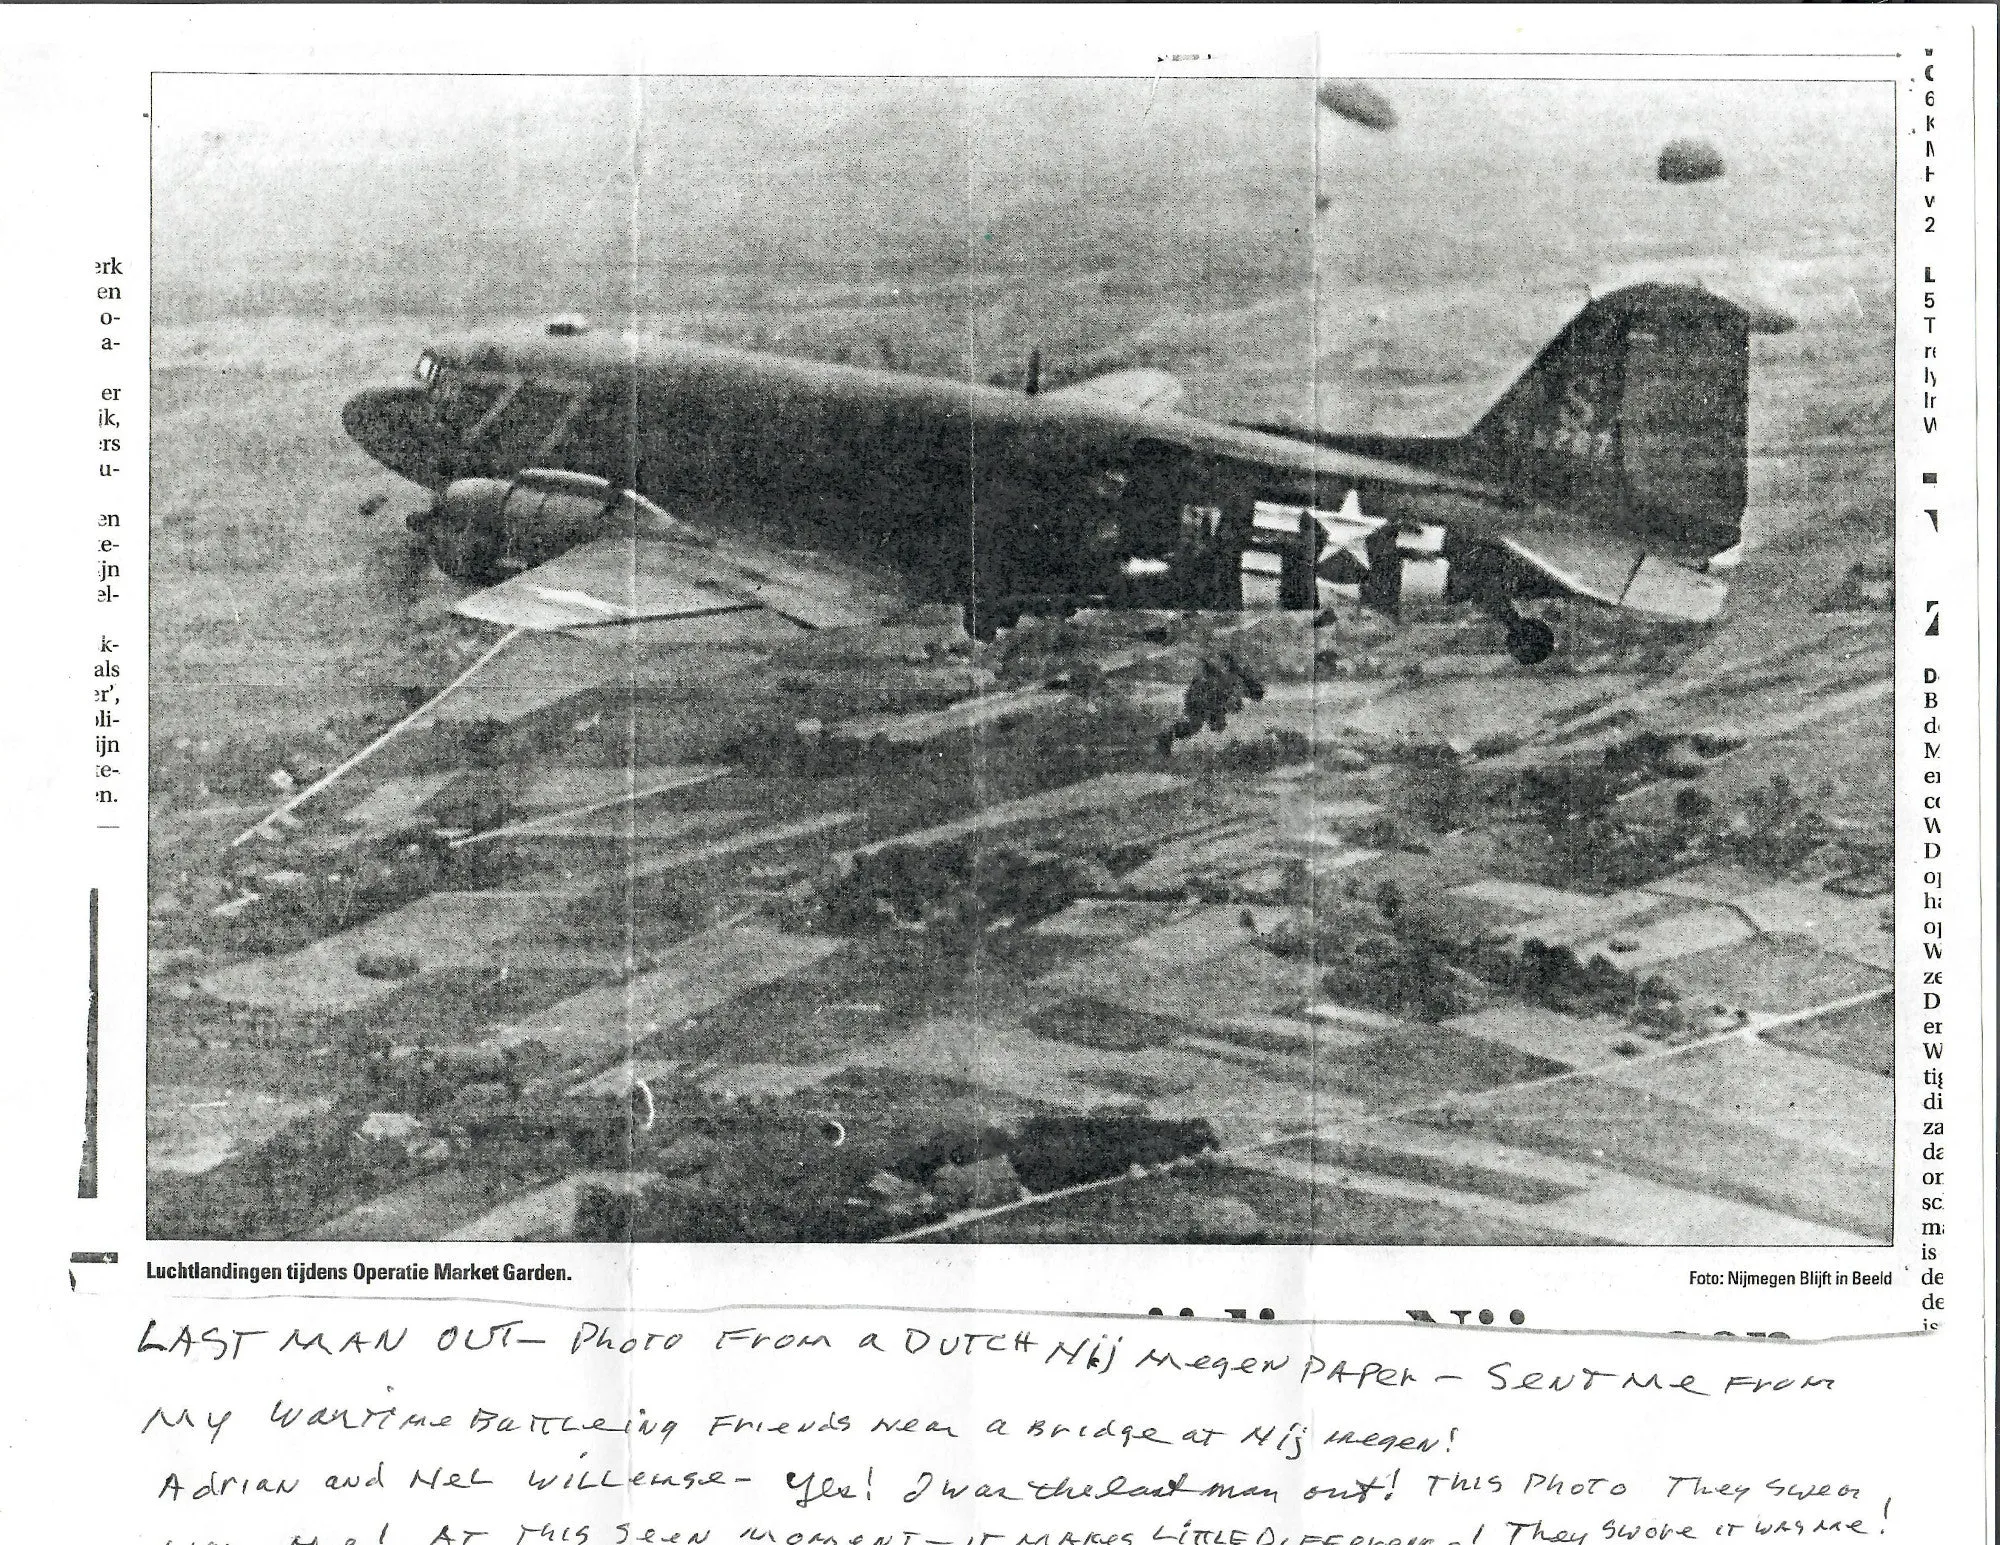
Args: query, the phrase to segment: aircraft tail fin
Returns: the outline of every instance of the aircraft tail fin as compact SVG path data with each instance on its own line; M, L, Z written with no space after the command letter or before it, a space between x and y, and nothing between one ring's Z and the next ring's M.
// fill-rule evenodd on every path
M1699 287L1641 283L1595 299L1554 339L1466 437L1469 469L1529 502L1583 511L1602 529L1634 538L1664 556L1697 562L1738 546L1747 494L1748 311Z

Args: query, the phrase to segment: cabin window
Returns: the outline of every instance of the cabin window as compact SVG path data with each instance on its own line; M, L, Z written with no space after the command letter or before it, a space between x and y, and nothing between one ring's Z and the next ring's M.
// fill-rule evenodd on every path
M418 360L415 371L416 378L420 383L430 384L438 371L439 363L435 355L426 350Z

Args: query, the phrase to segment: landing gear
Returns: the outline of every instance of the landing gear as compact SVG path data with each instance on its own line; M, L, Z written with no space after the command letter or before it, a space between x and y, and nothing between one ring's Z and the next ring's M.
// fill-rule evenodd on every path
M1549 624L1537 618L1524 616L1510 610L1510 615L1505 619L1507 628L1507 648L1517 662L1525 666L1536 665L1547 659L1554 650L1556 641L1554 631Z

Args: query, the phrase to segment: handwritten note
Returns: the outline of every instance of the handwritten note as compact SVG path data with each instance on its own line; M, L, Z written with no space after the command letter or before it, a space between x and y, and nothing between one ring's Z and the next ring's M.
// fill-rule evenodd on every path
M203 1300L107 1317L99 1419L121 1456L99 1500L152 1545L528 1545L1391 1545L1846 1537L1923 1538L1917 1460L1883 1415L1895 1406L1910 1342L1844 1345L1389 1327L842 1311L622 1315L422 1305L266 1305Z

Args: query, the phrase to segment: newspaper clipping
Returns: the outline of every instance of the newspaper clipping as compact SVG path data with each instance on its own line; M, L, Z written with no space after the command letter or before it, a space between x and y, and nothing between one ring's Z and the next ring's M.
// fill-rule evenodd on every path
M4 1130L17 1180L0 1535L170 1545L1518 1545L1822 1535L1922 1542L1993 1539L1994 10L1579 7L869 9L16 6L0 16L16 342L6 412L18 498L6 945L17 989Z

